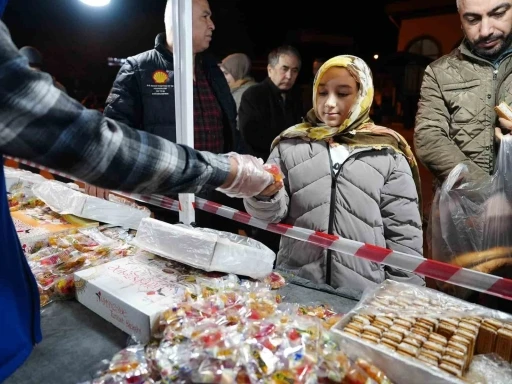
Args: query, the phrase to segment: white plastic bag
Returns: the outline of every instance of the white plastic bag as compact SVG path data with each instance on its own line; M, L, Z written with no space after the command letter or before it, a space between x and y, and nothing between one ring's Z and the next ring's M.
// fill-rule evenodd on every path
M504 136L501 142L501 147L498 154L496 170L489 178L472 182L466 164L460 164L454 168L436 194L432 208L429 232L431 251L434 259L487 273L510 277L512 264L512 137Z
M271 273L276 255L273 251L261 243L250 238L227 232L204 228L195 228L190 226L170 224L146 217L141 223L137 231L133 244L149 252L207 271L213 271L237 274L257 279L265 277Z
M62 214L71 214L79 217L132 229L137 229L142 219L150 216L149 210L143 210L127 205L109 201L94 197L70 188L65 184L53 181L47 181L33 186L32 190L35 196L43 201L55 212Z

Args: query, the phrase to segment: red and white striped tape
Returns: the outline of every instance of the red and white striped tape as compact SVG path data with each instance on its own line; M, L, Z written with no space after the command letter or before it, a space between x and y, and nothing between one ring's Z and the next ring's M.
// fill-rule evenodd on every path
M381 247L347 239L337 236L285 224L270 224L255 218L244 212L213 202L196 197L195 207L202 210L255 227L316 245L328 249L404 270L451 284L507 299L512 301L512 280L464 268L454 265L395 251ZM119 195L171 210L179 210L179 202L167 197L156 195L143 195L119 192L115 191ZM49 172L64 177L73 178L67 175L25 160L8 157L11 159Z

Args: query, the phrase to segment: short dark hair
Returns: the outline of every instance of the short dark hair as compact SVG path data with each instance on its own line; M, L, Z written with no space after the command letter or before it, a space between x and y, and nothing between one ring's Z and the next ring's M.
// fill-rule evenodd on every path
M274 67L278 64L280 56L283 55L290 55L294 56L298 59L299 63L299 70L301 66L301 57L297 49L289 45L283 45L271 51L268 56L268 64Z

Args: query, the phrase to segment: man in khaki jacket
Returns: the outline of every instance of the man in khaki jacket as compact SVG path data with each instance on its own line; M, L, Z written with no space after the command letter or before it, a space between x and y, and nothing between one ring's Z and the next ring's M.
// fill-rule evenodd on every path
M465 38L457 49L430 64L425 71L416 121L414 140L417 157L434 175L439 186L459 163L464 163L468 168L468 173L463 175L475 181L485 181L495 170L496 155L501 137L512 129L512 123L498 118L493 108L503 102L512 105L512 0L457 0L457 6ZM471 244L456 244L452 241L449 248L446 242L454 233L449 232L456 229L443 227L441 223L450 223L452 212L438 209L438 201L434 201L434 208L430 216L431 242L429 252L434 259L446 261L461 253L467 254ZM480 300L468 291L441 284L441 289L469 300ZM512 311L511 304L498 300L490 300L488 296L483 302L487 306ZM497 271L495 267L486 268L471 257L471 263L462 266L493 273ZM498 193L486 202L491 206L504 203ZM499 228L495 235L503 234L504 228ZM491 222L497 222L495 217Z
M454 167L460 163L466 163L472 178L477 179L485 177L494 171L497 146L495 146L502 134L494 107L501 102L512 104L512 0L457 0L457 6L465 38L459 47L429 65L426 70L423 81L414 137L414 142L418 158L435 176L438 182L442 183ZM503 133L508 133L511 127L502 122Z

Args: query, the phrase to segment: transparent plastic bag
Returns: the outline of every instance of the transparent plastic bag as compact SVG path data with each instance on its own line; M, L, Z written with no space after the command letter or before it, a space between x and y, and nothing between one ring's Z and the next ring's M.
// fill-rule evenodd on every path
M341 319L343 315L336 312L330 305L319 302L311 302L306 304L290 303L281 303L279 309L284 313L288 313L292 315L306 316L313 317L320 320L322 324L325 329L330 329L338 323Z
M484 355L480 355L475 357L472 362L465 378L467 382L475 384L507 384L512 383L512 365L508 362L504 360L497 354L486 354Z
M133 229L137 229L142 219L150 216L150 210L135 208L133 204L128 205L122 202L127 202L127 200L116 197L113 202L94 197L73 189L65 184L53 181L46 181L32 187L33 194L49 206L53 211L62 215L67 214L71 214L83 218L100 222Z
M91 384L147 384L153 382L149 375L149 368L145 353L145 345L139 344L135 344L123 349L114 356L111 361L105 361L106 368L103 372L99 372L97 378Z
M36 279L39 289L41 308L54 301L59 300L72 299L75 295L74 272L105 263L134 254L136 249L120 239L116 240L105 236L99 228L86 228L73 233L66 233L54 235L48 238L47 243L44 247L33 253L26 253L30 268ZM108 229L113 232L115 228Z
M498 155L496 172L488 178L476 181L472 180L466 165L461 163L453 169L441 187L437 191L432 205L431 218L429 226L429 241L433 259L454 264L459 266L506 277L512 277L512 137L504 135ZM457 296L465 295L461 290Z
M141 222L134 240L133 244L144 250L172 260L180 262L209 272L212 271L236 274L258 279L268 276L272 271L275 258L275 253L263 244L250 238L232 233L206 228L195 228L190 226L170 224L146 217Z

